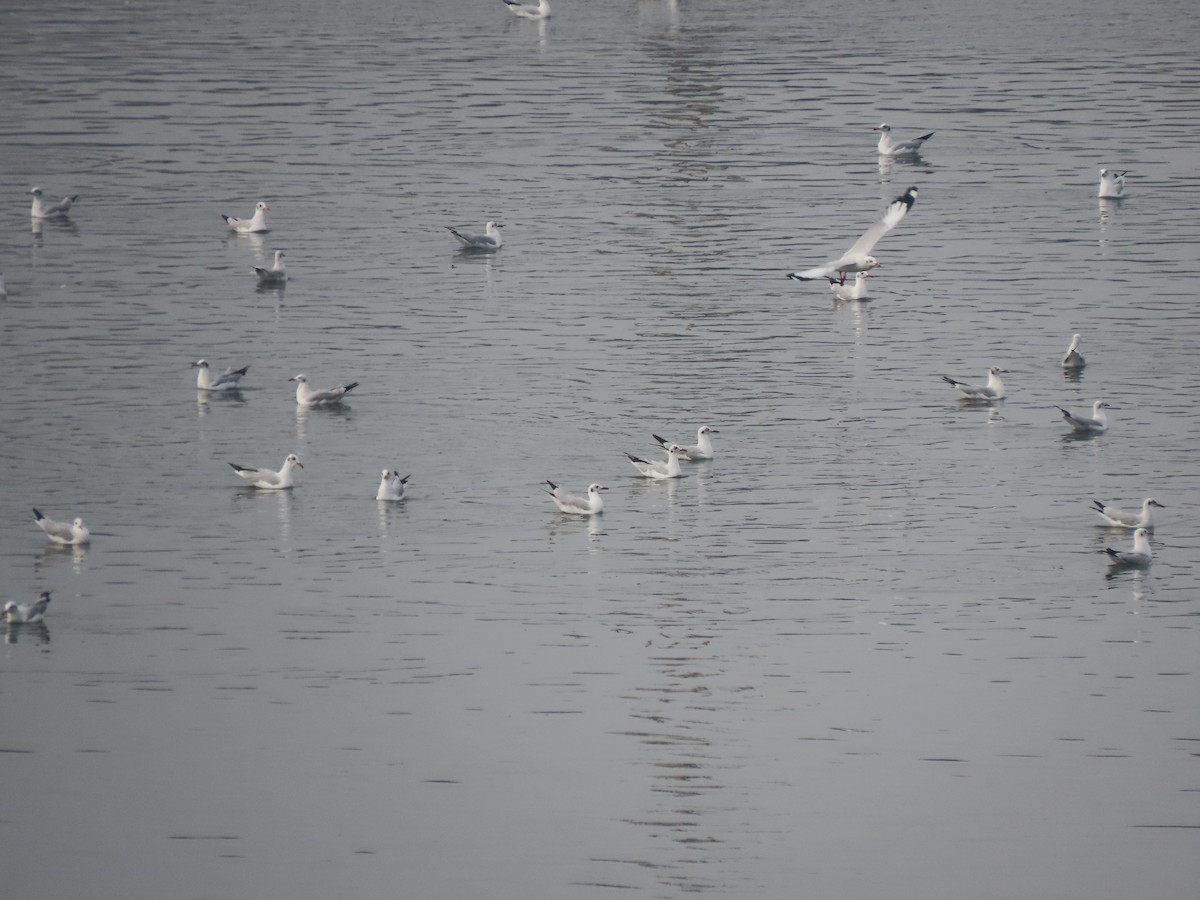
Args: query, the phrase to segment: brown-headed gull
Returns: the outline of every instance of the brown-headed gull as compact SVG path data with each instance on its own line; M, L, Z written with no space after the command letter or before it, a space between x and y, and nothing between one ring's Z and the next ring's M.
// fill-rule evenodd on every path
M270 208L267 203L261 201L256 204L254 216L250 220L222 214L222 217L230 229L237 233L245 234L256 233L264 233L268 231L265 220L265 214Z
M915 156L919 154L924 144L935 132L930 132L908 141L903 142L895 141L891 136L891 125L884 123L872 129L881 132L877 150L879 155L892 157L907 156Z
M562 512L575 515L593 515L603 512L603 502L600 492L609 489L597 483L589 484L586 497L573 494L551 481L546 480L551 489L546 491L552 498L557 506Z
M910 187L905 193L891 202L880 219L869 228L842 256L812 269L790 273L788 278L804 281L830 277L836 273L840 275L843 284L847 273L865 271L882 265L877 259L869 254L878 241L902 220L915 203L918 192L917 187Z
M1098 197L1104 199L1118 199L1123 197L1126 171L1117 172L1102 168L1100 172Z
M90 533L81 518L77 517L70 523L54 521L34 507L33 512L38 525L51 540L59 544L76 546L86 543L90 540Z
M1054 407L1060 410L1065 421L1077 432L1102 432L1108 429L1108 419L1103 410L1110 407L1108 403L1097 399L1093 404L1091 416L1073 413L1062 407Z
M200 359L192 363L190 367L198 369L197 380L197 389L204 391L218 391L233 390L240 387L240 380L248 371L249 365L239 369L227 368L221 373L214 376L207 361Z
M859 301L866 298L867 290L866 279L872 276L866 272L858 272L855 276L855 280L852 286L846 286L841 280L832 277L828 278L831 290L837 300L846 301Z
M296 397L297 404L303 407L311 407L321 405L328 405L340 403L346 394L359 385L359 381L329 389L317 390L309 388L305 374L298 374L288 379L288 382L297 382Z
M1131 551L1121 551L1110 548L1105 548L1105 552L1108 556L1111 565L1117 565L1135 567L1146 567L1154 560L1148 538L1149 531L1145 528L1139 527L1133 533L1133 546Z
M502 0L511 13L518 17L532 19L544 19L550 16L551 12L548 0L540 0L535 4L529 4L521 3L516 0Z
M1008 370L993 366L988 369L988 379L986 385L976 385L962 382L943 375L942 380L955 388L964 400L984 402L990 402L1003 399L1005 395L1005 387L999 376L1002 373L1007 374Z
M658 480L676 478L681 475L680 457L684 455L684 449L678 445L672 444L667 448L668 456L666 460L658 461L647 461L627 453L625 454L631 463L642 476Z
M479 234L462 231L447 226L447 230L462 244L465 249L493 251L501 248L503 241L499 225L493 221L488 221L485 227L485 233Z
M386 469L382 471L381 479L375 499L383 501L395 501L404 499L407 481L412 475L400 477L397 471Z
M1070 344L1061 362L1062 368L1070 370L1078 370L1084 368L1085 364L1084 357L1080 354L1078 350L1081 340L1081 334L1073 334Z
M688 460L711 460L714 455L714 449L709 434L719 434L719 430L706 425L697 429L697 444L690 446L680 444ZM664 449L668 449L673 443L655 434L651 435Z
M1108 526L1123 528L1142 528L1152 531L1154 527L1153 508L1165 508L1165 506L1152 498L1145 498L1139 513L1132 513L1104 503L1093 499L1095 510Z
M44 618L51 596L49 591L43 591L37 600L28 604L20 604L15 601L6 601L2 611L7 622L13 624L29 624L42 622Z
M281 250L275 250L273 266L263 267L256 266L252 268L256 275L259 285L277 285L285 283L288 279L283 259L285 252Z
M31 211L31 218L36 219L45 219L66 216L73 205L78 199L78 194L65 197L57 203L51 205L46 203L42 200L42 188L33 186L26 194L33 196Z
M296 467L304 468L303 464L295 454L289 454L286 458L281 469L276 471L241 466L233 463L228 463L248 485L255 488L266 490L279 490L292 487L294 483L293 471Z

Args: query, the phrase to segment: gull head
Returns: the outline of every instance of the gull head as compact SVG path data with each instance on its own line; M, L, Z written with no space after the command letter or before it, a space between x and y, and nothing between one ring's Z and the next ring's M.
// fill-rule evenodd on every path
M82 518L76 517L73 521L73 526L76 528L82 528L84 524Z
M862 261L862 268L872 268L879 267L882 265L874 256L865 256Z
M190 367L192 368L209 369L209 364L205 359L200 359L190 364Z
M591 495L598 493L600 491L605 491L610 489L606 486L604 486L594 483L589 485L588 490L588 494Z
M989 368L989 374L994 376L1002 373L1004 374L1008 374L1009 370L994 366Z
M382 479L386 480L387 479L388 479L390 474L389 470L384 469L386 470L382 470Z
M874 130L886 133L890 132L891 126L887 123L881 123L880 125L873 128L872 130Z
M304 468L302 463L295 454L289 454L285 460L285 466L292 467L292 466Z
M271 209L268 204L261 201L256 204L255 211L267 211Z
M1166 508L1164 505L1152 498L1148 498L1145 502L1145 506L1149 507L1151 506L1161 508Z
M42 196L42 188L35 186L30 189L27 193L27 195L31 195L35 197L39 197Z
M307 382L307 377L303 374L298 374L288 379L289 382L295 382L303 384Z
M709 426L703 426L700 430L700 434L719 433L719 430L716 429Z

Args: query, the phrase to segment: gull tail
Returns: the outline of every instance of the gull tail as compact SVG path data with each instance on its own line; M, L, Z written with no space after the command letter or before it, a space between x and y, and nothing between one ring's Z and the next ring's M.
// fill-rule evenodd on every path
M35 521L41 522L45 517L37 508L33 508L33 512L35 516Z
M947 376L943 375L942 378L943 381L952 386L958 386L962 383L951 378Z
M1105 506L1102 502L1097 500L1092 500L1093 504L1096 510L1101 513L1105 513Z
M669 445L668 441L662 437L652 433L652 437L661 445L665 448Z
M344 393L348 393L359 385L361 383L356 382L343 386Z
M637 463L648 464L645 460L634 456L626 452L625 454L631 462Z

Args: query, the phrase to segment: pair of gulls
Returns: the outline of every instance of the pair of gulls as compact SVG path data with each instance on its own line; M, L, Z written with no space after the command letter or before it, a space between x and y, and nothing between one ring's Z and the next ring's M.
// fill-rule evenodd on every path
M68 196L56 203L48 203L42 199L43 193L41 188L35 186L26 193L33 197L31 209L31 218L37 220L65 217L79 197L78 194Z
M358 386L359 381L328 389L315 390L308 386L306 374L297 374L287 380L297 384L296 401L298 405L307 408L341 403L346 394ZM203 358L192 363L190 367L198 369L197 388L202 391L216 392L239 389L242 377L247 373L249 365L238 369L228 368L218 375L212 373L210 364Z
M260 200L256 205L254 215L248 219L222 214L223 219L231 231L238 234L259 234L269 232L264 213L270 210L270 205ZM283 263L284 250L275 250L273 265L269 267L254 266L253 269L260 285L280 285L287 281L286 267Z
M280 470L276 471L243 466L233 463L229 464L245 482L248 486L262 490L282 490L290 488L294 485L294 469L304 468L303 464L295 454L288 454ZM382 473L376 496L377 501L396 501L405 499L406 485L411 475L400 477L398 471L385 469Z
M1123 551L1105 547L1109 563L1114 566L1143 568L1149 566L1154 559L1149 541L1149 534L1154 528L1153 509L1166 507L1152 498L1145 498L1140 513L1128 512L1095 500L1093 502L1095 510L1108 526L1134 529L1132 549Z

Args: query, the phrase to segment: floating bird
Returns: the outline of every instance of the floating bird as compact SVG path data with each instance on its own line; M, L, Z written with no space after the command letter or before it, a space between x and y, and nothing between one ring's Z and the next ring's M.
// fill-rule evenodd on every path
M818 267L788 274L789 278L803 281L829 277L836 273L842 275L840 283L844 283L846 273L865 271L882 265L877 259L869 254L878 241L904 218L915 202L918 192L917 187L910 187L905 194L898 197L888 206L882 217L861 236L844 255Z
M503 241L500 230L502 226L490 220L486 225L485 234L478 234L467 232L462 232L447 226L447 230L468 249L493 251L501 248Z
M843 281L829 276L831 290L836 299L844 301L858 301L864 299L867 291L866 278L874 277L865 272L858 272L855 276L853 287L846 287Z
M228 463L248 485L255 488L266 490L278 490L292 487L294 482L293 471L295 467L304 468L302 463L295 454L289 454L278 472L250 467L241 466L233 463Z
M693 446L680 445L689 460L708 460L713 458L714 451L709 434L720 433L717 429L707 426L701 426L697 431L697 443ZM672 443L655 434L651 435L664 449L668 449Z
M667 448L668 456L666 460L660 461L647 461L627 453L625 454L641 475L654 479L669 479L681 476L680 458L685 452L682 447L672 444Z
M1003 399L1005 395L1005 387L998 374L1003 373L1007 374L1008 370L994 366L988 369L988 380L986 385L981 386L961 382L943 375L942 380L954 387L965 400L984 402L990 402Z
M66 216L73 205L78 199L79 195L71 195L52 205L48 205L42 201L42 188L34 187L26 193L33 196L31 211L31 217L35 219L45 219Z
M1098 197L1105 199L1118 199L1123 197L1125 183L1124 178L1128 171L1112 172L1103 167L1100 171Z
M1074 334L1061 363L1064 369L1077 370L1084 368L1085 364L1084 357L1077 351L1081 341L1081 334Z
M259 285L280 284L286 282L288 278L283 260L285 254L283 250L276 250L273 264L270 268L256 266L252 268L257 277Z
M238 233L246 234L253 233L264 233L268 231L265 221L265 212L271 208L264 202L260 201L256 204L254 216L249 219L243 219L223 214L222 217L230 229Z
M610 488L594 483L589 485L586 497L575 495L551 481L546 480L552 490L546 491L552 498L559 509L565 513L577 515L593 515L603 512L603 502L599 492L608 490Z
M340 403L346 394L360 384L356 382L326 390L318 390L310 389L307 385L307 377L303 374L299 374L288 379L289 382L297 382L296 397L297 404L304 407L311 407L319 405L329 405Z
M49 591L43 591L37 600L28 604L20 604L11 600L5 603L2 612L8 623L17 624L29 624L42 622L44 618L51 596Z
M871 129L881 132L877 150L879 155L895 157L904 156L915 156L919 154L925 141L932 137L935 132L930 132L907 142L898 142L893 140L891 136L891 126L886 123Z
M1165 508L1165 506L1152 498L1147 498L1143 502L1140 513L1132 513L1093 499L1095 510L1108 525L1121 528L1143 528L1150 531L1154 530L1153 508Z
M1092 412L1090 416L1074 414L1064 408L1055 406L1060 410L1064 419L1078 432L1102 432L1107 430L1108 426L1107 415L1102 411L1111 406L1100 399L1093 402Z
M81 545L90 541L90 533L81 518L77 517L70 523L55 521L43 515L38 509L34 508L33 512L38 525L51 540L61 545Z
M197 389L205 391L221 391L238 389L240 385L240 380L248 371L249 365L238 369L228 368L214 378L211 372L209 363L203 358L192 363L190 367L198 369L197 380Z
M1120 551L1105 547L1105 552L1109 557L1110 564L1133 567L1146 567L1154 560L1148 538L1149 531L1145 528L1139 527L1133 533L1133 547L1131 551Z
M510 12L517 17L533 19L541 19L548 18L551 14L548 0L538 0L538 4L526 4L520 3L515 0L503 0Z
M377 500L395 501L404 499L406 483L411 476L400 477L397 471L391 471L386 469L382 471L381 479L376 496Z

